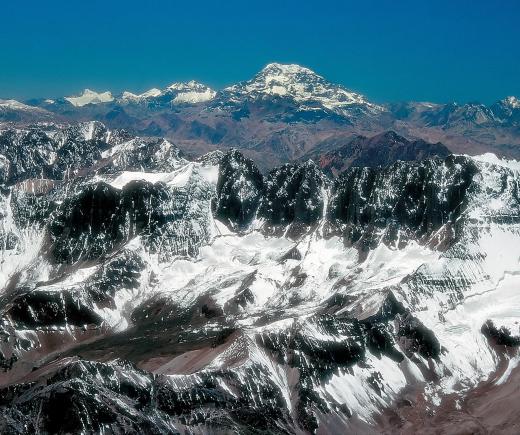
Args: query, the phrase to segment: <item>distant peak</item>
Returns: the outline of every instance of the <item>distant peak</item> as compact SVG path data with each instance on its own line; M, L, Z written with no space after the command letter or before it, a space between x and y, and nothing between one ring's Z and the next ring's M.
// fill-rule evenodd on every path
M122 98L125 99L136 99L140 96L138 95L128 91L124 91L122 94Z
M21 107L25 106L24 104L16 100L12 99L0 99L0 106L17 107L15 106Z
M209 87L201 83L194 80L191 80L187 82L175 82L168 86L167 89L176 90L196 90L209 89Z
M225 91L230 93L232 99L239 101L244 98L251 99L262 99L268 96L288 98L299 104L301 110L315 111L318 105L337 114L349 116L349 107L353 105L363 106L365 111L374 112L380 112L383 108L370 103L361 95L351 91L340 85L332 83L308 68L295 64L269 63L251 79L226 88Z
M126 91L122 93L122 99L125 100L142 100L144 99L157 97L161 95L162 91L161 90L156 88L153 88L141 94L137 94L130 92Z
M14 110L21 110L28 111L32 110L41 111L43 110L32 106L30 106L13 99L0 99L0 108L4 108Z
M77 107L81 107L88 104L97 104L110 102L114 100L114 99L110 91L107 91L99 93L95 91L85 88L79 96L75 96L65 97L65 99L73 105Z
M161 95L162 91L160 89L156 88L152 88L147 91L141 94L140 95L140 96L145 98L150 97L156 97L160 95Z
M211 100L215 97L216 93L213 89L201 83L194 80L187 82L176 82L167 87L167 91L176 95L172 102L175 104L195 104Z

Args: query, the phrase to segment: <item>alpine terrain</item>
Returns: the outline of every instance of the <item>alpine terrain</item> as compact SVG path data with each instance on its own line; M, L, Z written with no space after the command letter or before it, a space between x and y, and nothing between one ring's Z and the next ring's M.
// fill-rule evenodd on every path
M405 146L407 159L417 160L422 156L437 155L438 142L454 153L478 155L488 152L507 158L520 158L520 100L513 95L490 105L478 103L457 103L439 104L427 102L375 103L366 97L329 81L308 68L293 64L271 63L249 79L216 91L197 81L176 82L165 87L151 89L144 92L126 91L119 93L108 91L98 92L88 89L71 96L36 99L20 102L12 100L0 100L0 122L32 123L52 121L62 123L97 120L111 129L125 129L134 135L163 137L174 143L193 159L213 150L238 148L247 156L254 159L263 172L282 164L316 155L321 149L327 152L347 147L354 141L357 147L363 145L358 136L369 138L391 131L410 140L414 146ZM382 159L367 150L370 158L379 165ZM365 164L366 158L356 158L358 162ZM366 143L369 150L374 144Z
M251 80L217 92L194 82L119 96L91 91L54 101L0 103L0 250L0 433L204 434L449 433L519 433L520 257L520 162L489 153L480 155L451 154L457 147L400 133L464 128L477 122L511 137L518 126L518 107L513 99L491 108L410 104L392 108L377 105L298 66L272 64ZM377 134L374 125L397 114L406 127L395 129L393 121ZM236 148L240 144L247 156L277 156L268 166L263 158L260 167ZM187 143L199 147L198 158L186 154Z

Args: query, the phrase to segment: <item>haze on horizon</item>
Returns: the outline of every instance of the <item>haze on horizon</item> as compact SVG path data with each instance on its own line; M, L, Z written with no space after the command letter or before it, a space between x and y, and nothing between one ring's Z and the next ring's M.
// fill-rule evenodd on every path
M276 2L271 0L245 3L234 0L219 2L202 1L179 5L174 1L160 0L145 5L140 2L115 0L111 2L96 0L87 2L57 0L51 3L31 0L17 5L11 2L2 6L3 23L0 29L0 98L23 99L77 94L83 89L142 92L152 87L164 87L172 82L195 79L218 89L239 81L248 79L269 62L296 63L310 68L329 80L361 93L377 102L410 100L439 102L460 101L478 101L490 103L509 95L520 96L520 25L520 2L510 0L495 3L479 0L420 2L406 0L396 3L389 0L358 2L353 1L295 2Z

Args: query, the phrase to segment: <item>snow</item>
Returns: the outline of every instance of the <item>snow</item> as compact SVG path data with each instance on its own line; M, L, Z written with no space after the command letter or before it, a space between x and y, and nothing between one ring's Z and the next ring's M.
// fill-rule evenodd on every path
M48 269L40 257L40 251L44 242L44 232L36 228L22 231L16 231L20 240L16 249L8 250L3 246L0 247L0 289L6 288L9 281L15 274L21 273L20 282L26 280L30 282L34 279L36 281L46 279ZM5 218L0 221L0 234L6 227Z
M194 164L190 163L173 172L161 172L157 173L141 172L124 171L113 180L109 181L109 184L118 189L122 189L127 184L132 181L138 180L142 180L154 183L162 182L173 187L182 187L186 185L193 171Z
M135 145L136 141L140 140L137 138L135 138L128 141L123 142L112 147L102 152L101 155L104 159L111 157L118 153L124 152L126 150L131 150Z
M137 100L141 97L138 95L128 91L124 91L122 94L122 99L127 100Z
M218 165L199 165L201 166L197 166L198 170L199 173L211 184L216 185L218 181L219 172L219 168Z
M44 110L40 108L32 106L30 106L13 99L0 99L0 108L3 108L12 110L31 111L44 112Z
M288 64L270 63L251 80L226 88L225 91L235 95L235 99L241 96L248 96L265 95L291 97L298 103L311 103L307 110L316 110L315 103L319 103L326 108L344 114L343 110L354 104L362 105L371 111L379 112L385 109L367 101L362 95L349 91L342 87L329 82L309 69L295 64Z
M178 169L168 172L123 171L115 176L95 176L93 182L104 181L118 189L122 189L125 185L132 181L143 180L154 184L161 182L171 187L178 188L186 186L195 172L211 185L216 185L218 178L218 166L209 166L194 162L184 163L184 159L179 161L180 166ZM124 152L124 150L133 146L133 139L132 141L123 143L108 150L103 153L103 158L108 158L118 153ZM166 140L165 143L169 144Z
M81 107L90 104L98 104L110 102L115 99L109 91L98 93L89 89L85 89L81 95L77 96L65 97L65 99L73 105L77 107Z
M167 91L175 95L172 101L173 104L194 104L211 100L216 96L216 92L207 86L192 80L186 83L174 83L167 87Z
M80 126L84 133L84 136L85 140L91 140L93 139L96 126L96 122L92 121L89 122Z
M345 246L343 238L337 236L323 237L324 222L320 222L316 230L297 239L267 236L259 230L261 223L257 221L250 231L236 233L211 216L200 224L208 227L212 238L195 257L179 255L164 261L144 250L142 240L135 238L124 247L137 250L147 266L138 289L124 289L117 292L113 306L97 309L108 327L120 332L129 326L129 313L147 298L157 296L168 298L181 309L190 307L200 296L207 295L218 307L225 308L246 288L252 297L244 306L234 306L233 320L243 336L205 365L205 370L218 370L243 351L245 356L235 368L239 376L244 376L243 367L256 363L269 372L269 378L280 390L290 411L294 402L287 369L273 360L253 339L260 332L285 331L295 325L300 326L305 336L318 341L340 341L346 337L327 332L309 322L312 315L323 312L324 302L336 294L348 296L352 301L336 314L363 319L374 314L390 290L428 328L434 332L444 350L439 360L431 363L440 380L439 384L427 383L417 366L428 362L417 356L418 365L406 357L400 364L386 357L377 358L368 351L364 364L354 365L348 370L337 370L326 383L316 385L316 391L329 402L345 403L352 412L366 422L373 422L374 414L391 403L409 382L426 383L425 396L434 406L439 404L443 394L463 391L486 379L496 370L499 359L481 332L482 325L490 318L497 327L506 326L515 334L520 333L520 226L518 222L518 201L514 193L519 181L520 162L501 159L492 154L472 157L479 168L463 216L463 225L457 243L443 253L413 240L400 249L385 245L382 241L361 261L357 249ZM173 188L184 188L201 179L215 187L219 174L217 165L180 161L178 169L167 172L124 171L115 175L99 175L93 181L103 179L119 190L135 179L164 184ZM31 234L24 239L23 252L2 251L1 283L6 283L10 276L21 268L27 269L21 281L43 281L49 267L36 262L44 236ZM87 279L98 269L94 266L78 269L62 280L41 288L56 291L74 287ZM103 153L103 158L110 158L136 146L133 140L118 145ZM4 232L13 226L7 199L2 207L5 217L0 223ZM496 382L504 383L520 359L513 356L506 371ZM290 249L298 249L302 260L280 260ZM380 374L381 393L370 387L371 377L376 373ZM307 73L304 68L288 65L281 73ZM322 220L326 219L330 191L321 190L325 205ZM95 124L84 124L86 137L93 137ZM265 83L278 83L284 80L272 75ZM186 382L187 377L173 377L171 382ZM277 315L269 324L265 313ZM210 199L200 207L206 214ZM260 327L254 323L261 318L266 322ZM236 180L239 189L245 184L240 178ZM246 185L242 194L250 194L250 187Z
M512 372L515 368L517 368L520 363L520 356L515 356L508 361L508 365L506 369L499 379L495 381L496 386L497 385L502 385L507 382Z
M92 267L80 268L78 269L67 276L62 280L54 282L52 284L39 287L38 291L39 290L54 291L58 292L62 291L66 289L72 289L83 282L94 274L98 270L98 266L90 266Z
M140 94L136 94L128 91L124 91L122 94L121 98L124 100L137 101L145 100L149 98L154 98L159 96L163 93L160 89L154 88Z
M475 184L464 214L464 231L458 242L435 261L426 262L418 270L420 287L406 283L401 285L399 294L403 301L426 326L433 331L445 350L436 369L441 380L440 385L429 390L433 396L466 390L487 379L497 368L499 359L481 332L482 324L491 319L497 327L507 326L515 336L519 334L520 304L520 294L517 290L520 286L519 262L520 258L520 226L516 221L518 214L518 202L514 195L519 178L518 162L499 159L491 153L483 156L473 157L480 169L474 180Z
M193 91L185 92L178 93L173 100L173 103L177 104L186 103L192 103L192 104L196 103L205 102L210 100L214 98L215 92L210 89L206 90L202 92Z
M216 92L207 86L192 80L188 82L174 83L169 86L164 90L153 88L140 94L136 94L128 91L123 92L120 98L125 101L139 102L158 97L167 93L171 94L173 97L171 101L174 104L194 104L212 100L215 96Z
M25 229L19 229L16 226L11 207L11 194L6 196L0 195L0 239L2 242L0 245L0 289L6 288L9 281L15 274L20 274L18 281L21 286L25 279L29 281L33 279L36 281L47 278L48 269L40 255L40 249L42 248L45 238L45 234L39 227L32 227ZM10 233L14 235L18 238L17 246L13 249L7 249L5 235Z
M192 80L188 82L175 82L168 86L167 89L174 91L181 91L192 90L198 88L206 88L206 86L193 80Z
M505 167L516 171L520 171L520 161L516 160L510 160L502 158L497 157L494 153L487 153L471 157L478 162Z
M160 96L162 93L161 89L153 88L139 95L139 97L143 98L156 97Z
M400 365L387 358L379 359L368 353L366 361L366 367L353 366L350 373L342 371L335 373L327 384L320 388L322 396L328 397L332 401L338 404L346 404L352 413L367 423L374 423L374 416L383 408L391 405L392 401L408 383L401 365L405 366L409 363L405 360ZM368 379L373 373L381 373L381 383L385 386L381 390L381 395L377 394L375 390L370 387ZM417 376L422 377L416 370Z

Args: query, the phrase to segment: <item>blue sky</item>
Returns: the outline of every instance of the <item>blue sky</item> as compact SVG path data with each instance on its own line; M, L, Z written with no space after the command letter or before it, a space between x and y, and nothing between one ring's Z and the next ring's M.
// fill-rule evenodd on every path
M86 87L97 90L142 91L152 87L162 87L174 81L196 79L216 88L247 79L269 62L298 63L309 67L330 80L362 93L375 101L426 100L438 102L479 100L488 103L509 95L520 95L520 0L466 0L410 1L406 0L312 1L173 1L89 0L5 1L1 4L0 47L0 98L52 97L74 93Z

